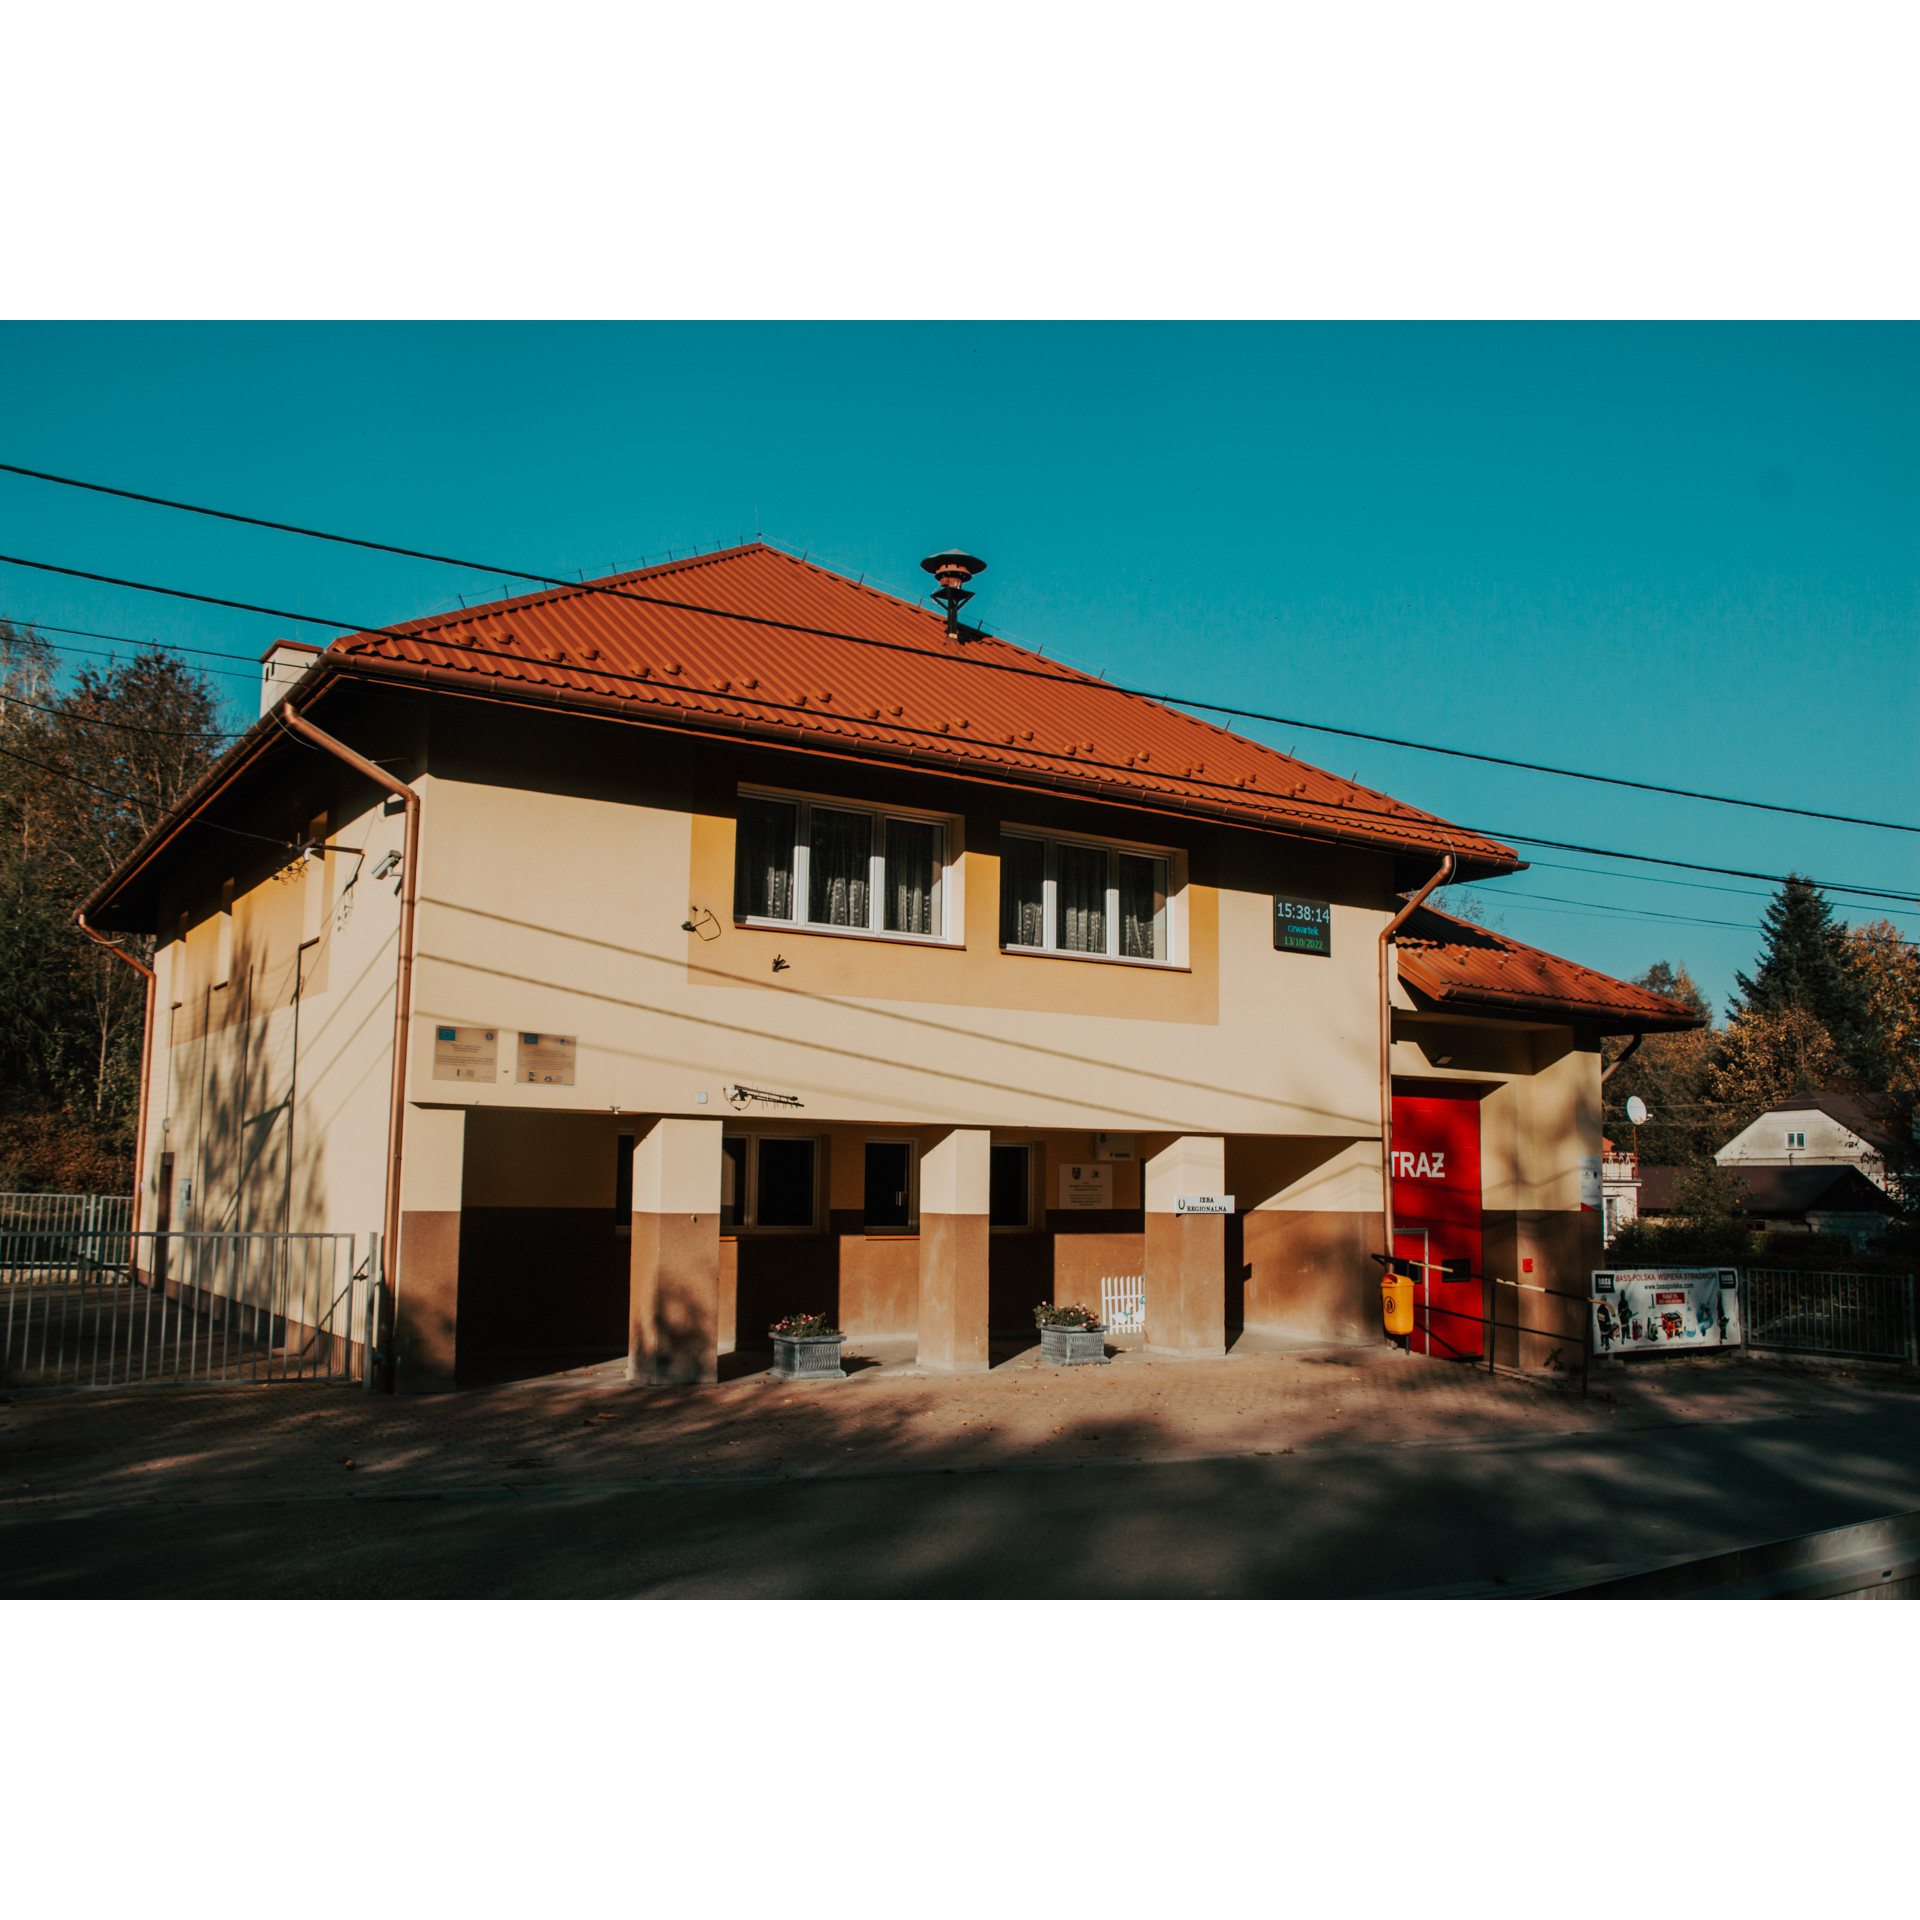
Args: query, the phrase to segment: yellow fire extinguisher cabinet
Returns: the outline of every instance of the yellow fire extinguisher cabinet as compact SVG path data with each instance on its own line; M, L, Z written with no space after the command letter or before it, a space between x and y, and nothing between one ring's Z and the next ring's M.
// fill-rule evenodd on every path
M1382 1300L1385 1331L1389 1334L1399 1336L1410 1335L1414 1329L1414 1284L1411 1280L1389 1276L1382 1280Z

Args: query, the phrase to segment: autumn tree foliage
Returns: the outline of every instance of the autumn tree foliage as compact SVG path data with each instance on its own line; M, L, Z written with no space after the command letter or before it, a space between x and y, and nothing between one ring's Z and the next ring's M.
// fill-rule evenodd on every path
M1763 946L1752 975L1737 974L1740 990L1725 1027L1649 1037L1606 1083L1606 1126L1622 1143L1630 1137L1624 1103L1637 1093L1654 1116L1638 1133L1640 1156L1646 1165L1700 1166L1725 1141L1765 1111L1796 1095L1817 1091L1887 1094L1920 1101L1920 948L1886 918L1848 930L1835 922L1829 905L1813 884L1791 876L1770 904L1763 925ZM1661 961L1636 983L1689 1005L1711 1023L1711 1009L1683 966ZM1625 1043L1612 1040L1607 1057L1618 1058Z
M0 1186L101 1184L112 1166L123 1181L138 1088L144 986L136 973L80 934L72 922L76 906L162 819L217 755L223 740L215 697L205 678L155 649L101 672L86 671L61 691L52 651L37 633L0 620ZM150 960L153 940L136 936L122 942L138 957Z
M1608 1133L1621 1145L1634 1144L1647 1165L1691 1165L1709 1157L1718 1141L1714 1138L1715 1121L1708 1104L1709 1074L1717 1036L1712 1027L1712 1009L1685 967L1661 960L1634 983L1692 1007L1707 1025L1689 1032L1649 1034L1605 1084L1605 1122ZM1651 1122L1634 1130L1627 1117L1626 1101L1637 1094L1651 1112ZM1625 1042L1611 1039L1606 1048L1609 1065L1624 1052Z

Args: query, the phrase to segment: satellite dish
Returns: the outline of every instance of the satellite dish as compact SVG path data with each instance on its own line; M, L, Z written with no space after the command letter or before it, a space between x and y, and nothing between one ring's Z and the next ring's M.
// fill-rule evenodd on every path
M1637 1126L1646 1123L1650 1117L1648 1108L1641 1098L1636 1095L1630 1096L1626 1104L1627 1115L1631 1123Z

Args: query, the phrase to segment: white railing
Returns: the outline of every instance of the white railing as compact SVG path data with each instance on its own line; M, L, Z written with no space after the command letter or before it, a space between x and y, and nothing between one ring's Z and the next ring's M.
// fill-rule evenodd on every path
M152 1384L229 1384L301 1379L371 1384L382 1319L378 1237L337 1234L54 1232L0 1233L0 1382L9 1388L138 1386Z
M1101 1280L1101 1317L1108 1334L1145 1335L1144 1284L1142 1275L1129 1276L1103 1276Z
M126 1233L131 1225L133 1196L68 1193L0 1193L0 1233Z

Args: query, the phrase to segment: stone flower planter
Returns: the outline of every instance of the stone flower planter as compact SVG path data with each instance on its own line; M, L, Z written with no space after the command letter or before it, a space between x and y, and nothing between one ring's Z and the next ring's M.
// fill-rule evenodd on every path
M1104 1349L1106 1328L1102 1327L1085 1328L1060 1325L1048 1325L1040 1327L1042 1362L1065 1365L1109 1364Z
M846 1378L841 1355L847 1336L843 1333L808 1335L784 1335L772 1334L775 1376L789 1380Z

